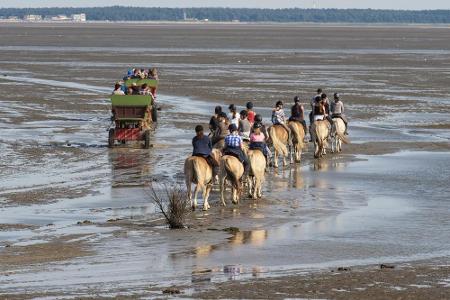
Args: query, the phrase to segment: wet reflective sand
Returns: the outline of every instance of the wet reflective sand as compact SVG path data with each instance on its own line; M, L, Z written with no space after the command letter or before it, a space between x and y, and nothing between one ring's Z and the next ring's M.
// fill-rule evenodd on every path
M47 28L12 27L4 29L14 38L0 42L0 85L3 91L0 100L0 122L2 127L0 153L0 294L97 295L151 295L161 287L174 284L202 289L216 282L296 274L312 270L349 266L448 258L450 241L448 182L450 166L448 120L450 91L443 81L448 74L448 50L439 41L443 29L427 29L437 42L418 46L408 40L415 31L422 37L423 29L398 29L397 35L407 38L398 48L386 41L365 49L338 29L339 37L353 46L346 50L332 46L318 51L313 44L294 50L288 39L297 29L274 28L268 31L271 42L250 46L243 42L238 53L232 49L237 45L200 47L180 41L175 45L166 45L162 39L144 54L140 55L142 45L124 49L102 42L100 37L112 29L95 26L88 31L100 40L86 44L81 36L76 44L64 35L59 47L51 34L45 47L25 31L43 37ZM151 182L177 182L183 179L182 166L191 149L192 128L199 123L207 123L214 105L235 102L241 105L251 98L267 120L272 102L280 98L289 101L299 88L306 103L318 84L345 94L352 123L350 131L352 142L341 155L330 155L319 161L313 161L311 150L304 153L302 164L268 172L262 201L245 200L238 206L220 207L216 188L212 196L212 211L191 213L188 219L189 229L176 231L166 229L150 200L146 186ZM163 108L149 151L132 144L108 150L106 143L110 109L107 97L111 85L130 64L147 65L151 62L161 68L162 84L158 100ZM203 36L204 42L218 31L227 36L237 33L227 28L213 28ZM254 31L240 28L241 40ZM279 31L288 30L284 39L274 39ZM31 259L10 259L19 252ZM175 39L179 29L175 28L171 38ZM330 35L323 27L319 34ZM65 248L67 255L57 255Z

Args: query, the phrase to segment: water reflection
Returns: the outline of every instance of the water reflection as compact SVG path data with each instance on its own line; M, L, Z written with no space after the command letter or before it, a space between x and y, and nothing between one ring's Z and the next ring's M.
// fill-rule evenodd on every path
M123 148L117 148L109 151L108 154L110 164L112 168L112 187L129 186L140 186L148 184L150 182L151 164L150 162L151 152L147 150Z
M268 234L267 230L254 230L250 231L246 231L238 232L232 236L229 240L230 244L234 246L238 245L249 244L250 244L254 246L262 246L267 238L268 238Z

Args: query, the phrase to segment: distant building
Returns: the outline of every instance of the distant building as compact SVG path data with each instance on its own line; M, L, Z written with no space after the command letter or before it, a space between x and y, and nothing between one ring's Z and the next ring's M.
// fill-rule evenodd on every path
M54 21L69 21L72 19L70 18L65 15L59 15L57 16L50 17L52 18L49 20Z
M9 16L7 20L8 21L14 22L19 21L20 21L20 18L16 16Z
M40 15L28 15L24 16L24 21L32 22L41 21L42 21L42 16Z
M77 22L86 22L86 14L82 13L80 14L72 14L71 17L72 21Z

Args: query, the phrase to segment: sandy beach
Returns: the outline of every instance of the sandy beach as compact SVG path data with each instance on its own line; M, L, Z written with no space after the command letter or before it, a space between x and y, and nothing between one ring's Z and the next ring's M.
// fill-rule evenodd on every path
M42 297L109 298L132 299L144 297L230 298L411 299L447 299L449 292L450 220L449 216L450 136L450 88L447 84L450 72L450 29L432 26L388 27L353 26L185 24L0 24L2 39L0 43L0 125L0 299L28 299ZM342 95L350 122L350 143L341 154L330 154L318 161L313 158L312 145L303 153L302 162L268 172L262 200L243 199L240 204L221 207L216 186L210 200L212 208L209 212L195 211L187 215L187 229L171 231L165 225L149 197L148 183L171 184L183 182L183 162L190 154L195 124L206 124L216 105L236 104L240 108L250 100L268 125L271 108L278 99L290 106L295 95L299 95L309 113L309 101L319 86L329 95L338 92ZM110 94L114 84L130 67L158 67L161 81L157 100L162 109L157 127L152 136L152 149L145 150L136 145L107 148L107 130L110 125ZM395 267L380 269L381 264Z

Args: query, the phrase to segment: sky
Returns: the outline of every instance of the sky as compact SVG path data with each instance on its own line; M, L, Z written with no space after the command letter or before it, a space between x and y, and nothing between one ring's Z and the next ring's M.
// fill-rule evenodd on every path
M293 0L224 0L220 1L206 0L165 0L161 1L147 0L135 0L131 1L117 0L79 0L75 1L59 0L0 0L0 7L51 7L53 6L64 7L110 6L115 5L162 7L203 7L207 6L222 7L282 8L294 7L305 8L361 8L384 9L404 9L408 10L425 9L450 9L450 0L348 0L301 0L297 1Z

